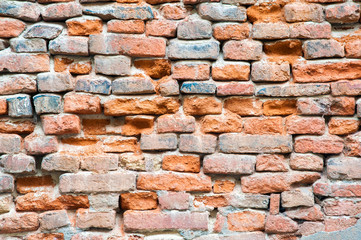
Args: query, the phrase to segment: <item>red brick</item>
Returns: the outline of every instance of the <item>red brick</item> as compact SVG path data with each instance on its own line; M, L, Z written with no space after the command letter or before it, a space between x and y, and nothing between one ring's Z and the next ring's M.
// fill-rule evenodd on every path
M361 195L361 185L356 183L357 184L349 183L338 183L322 182L318 182L314 184L313 189L315 194L317 195L335 197L360 197Z
M162 167L164 170L182 172L192 172L196 173L200 172L200 157L198 156L184 155L180 156L176 155L165 155L162 162Z
M360 8L359 4L358 4L351 2L349 3L344 3L340 4L330 5L325 8L325 12L326 20L331 23L342 23L340 24L349 23L355 23L359 21L360 17Z
M358 131L357 133L347 136L345 140L345 155L350 156L361 156L361 147L360 143L361 141L360 134Z
M247 39L239 41L234 40L228 41L225 43L223 47L224 59L235 60L258 60L261 58L262 52L262 43L258 41L250 40Z
M5 214L0 217L0 234L14 233L25 232L34 231L38 229L39 227L38 213L13 213L11 214Z
M289 218L281 215L268 215L266 221L265 228L265 232L270 233L289 233L296 232L298 229L298 223Z
M307 38L314 39L331 38L331 24L327 22L318 23L308 22L302 22L298 23L295 23L290 25L290 37L293 38L304 38L309 39Z
M277 192L281 192L289 190L293 184L297 184L302 185L315 183L314 182L321 177L319 173L311 173L307 172L303 173L299 172L300 173L266 173L254 174L251 176L242 177L241 180L242 191L246 193L259 193L261 194Z
M287 133L290 134L305 134L320 135L324 134L325 130L325 120L324 118L312 117L302 117L294 115L290 116L286 118L286 123Z
M183 19L188 16L187 9L184 7L180 5L176 4L164 4L160 9L160 14L166 19L174 20L178 20Z
M301 137L296 137L294 145L294 150L295 152L304 153L311 153L332 154L336 154L341 153L344 147L344 142L342 138L332 135L328 135L330 136L324 135L326 136L312 137L313 136L307 137L309 136Z
M125 193L120 195L121 208L125 210L149 210L157 208L157 194L153 192L138 192L136 193Z
M261 134L259 135L266 134L284 134L283 119L280 117L270 118L266 117L268 118L249 118L245 119L244 124L244 132L247 134Z
M45 115L41 116L41 119L43 127L45 134L52 134L56 135L69 134L76 134L80 133L81 127L80 121L79 117L75 115L65 114L61 114L57 115Z
M25 53L21 54L13 53L5 54L0 55L0 72L4 72L4 71L8 72L31 73L42 72L46 72L50 70L50 62L48 54L31 54Z
M312 207L306 207L289 209L286 211L285 212L286 216L290 217L290 218L298 220L313 221L320 221L324 220L324 214L319 205L315 205Z
M265 228L265 213L263 212L251 211L244 211L240 212L236 212L228 214L228 219L227 221L228 225L228 229L232 231L242 231L240 232L249 231L263 231Z
M219 24L215 24L213 28L213 34L214 38L220 41L229 40L242 40L248 38L251 26L247 23L241 23L243 24L237 23L221 23Z
M27 236L26 240L58 240L64 240L64 234L62 233L36 233Z
M179 62L175 64L174 63L172 73L172 77L177 80L208 80L210 75L210 65L207 63L186 62L185 62Z
M107 26L108 32L121 33L133 34L137 34L144 33L145 30L145 26L144 21L140 20L111 20L107 22Z
M190 115L198 115L217 114L221 114L222 110L222 104L220 100L213 97L184 97L183 107L185 114Z
M146 24L146 35L149 36L168 37L174 37L176 36L177 22L169 20L151 20L153 21L148 21Z
M351 58L361 58L361 49L360 51L361 45L361 39L350 39L345 43L345 47L346 57Z
M322 63L314 62L297 63L293 64L292 69L293 74L295 82L305 83L310 82L328 82L347 79L351 80L361 78L361 61L352 60L354 61L335 61Z
M14 134L1 134L0 132L0 153L16 153L20 152L23 146L22 142L22 138L18 135Z
M352 200L344 200L330 199L326 199L323 203L323 207L324 211L327 216L355 216L361 213L361 202Z
M236 97L230 97L232 98L227 98L224 102L224 108L230 111L240 115L243 116L257 116L262 115L263 111L263 107L262 109L263 103L258 99L257 99L247 98L249 99Z
M19 36L24 30L26 26L26 24L25 23L21 21L16 19L0 17L0 37L5 38L10 38Z
M317 4L297 3L299 2L295 3L286 4L284 8L283 8L285 16L286 21L289 22L305 22L309 21L316 22L321 22L324 20L324 16L323 9L322 5Z
M8 111L7 108L7 103L6 99L0 99L0 115L6 115Z
M137 188L144 190L157 190L178 191L207 192L211 191L212 187L211 178L205 175L199 174L181 173L183 174L167 173L140 173L137 180Z
M271 194L270 197L270 209L269 211L271 215L275 215L279 214L280 202L280 194Z
M258 61L253 63L252 64L251 78L253 82L282 82L290 80L290 67L289 63L285 62L278 62L262 61Z
M33 156L29 156L22 153L18 153L20 154L12 154L2 155L0 159L0 166L3 167L3 171L9 173L25 173L23 174L30 173L35 173L36 168L35 163L36 165L35 160Z
M232 80L245 81L249 80L250 70L250 64L246 63L225 62L221 62L223 63L216 63L212 65L212 79L215 80L230 81Z
M262 171L281 172L287 172L288 170L288 165L287 161L283 155L273 154L266 154L262 155L258 155L256 161L256 171Z
M351 97L325 97L321 98L299 98L297 102L297 108L299 113L307 115L353 115L355 112L355 99Z
M26 150L28 154L35 155L41 155L50 153L57 152L58 148L58 141L56 137L52 136L46 136L38 135L34 133L31 134L24 138L25 151Z
M323 171L323 158L317 155L311 154L301 154L293 153L291 155L289 163L291 168L295 170L300 170L319 171Z
M74 94L73 93L65 95L64 100L64 112L82 114L97 114L101 112L100 99L98 96L96 96L85 94Z
M341 135L346 135L354 133L358 130L360 123L358 119L349 119L335 118L331 118L328 124L329 132L330 134Z
M218 212L216 216L216 220L214 224L213 230L216 234L217 233L221 232L227 220L227 218Z
M360 94L361 94L361 82L360 80L356 80L350 81L342 80L331 84L331 89L333 97L334 96L340 96L344 95L349 96L356 96Z
M119 54L128 55L132 57L164 57L166 49L166 43L165 39L157 38L140 37L132 36L127 36L116 34L107 34L105 35L91 35L89 39L89 49L90 53L111 55L115 54Z
M200 122L202 132L209 133L216 133L235 132L241 132L243 123L241 122L243 121L241 117L236 114L232 113L227 113L223 115L208 115L203 117Z
M178 100L174 98L157 97L148 99L140 98L118 98L112 99L105 101L104 106L104 115L117 116L129 115L140 114L156 114L158 115L170 113L174 113L178 111L180 105Z
M175 209L176 210L185 210L189 208L189 203L190 195L189 193L181 192L163 192L165 193L161 193L158 197L159 204L161 209L166 209L171 210Z
M135 211L129 210L124 213L124 225L125 231L143 231L176 230L180 229L193 230L208 230L208 213L202 212L182 212L176 211L172 212L148 211ZM144 221L145 218L148 221Z
M252 84L244 83L230 82L232 83L227 83L220 85L217 86L217 96L221 96L240 95L253 95L254 93L254 85Z
M324 221L325 226L325 230L326 232L339 231L344 230L350 227L355 225L357 222L357 218L341 217L334 217L332 218L326 218Z

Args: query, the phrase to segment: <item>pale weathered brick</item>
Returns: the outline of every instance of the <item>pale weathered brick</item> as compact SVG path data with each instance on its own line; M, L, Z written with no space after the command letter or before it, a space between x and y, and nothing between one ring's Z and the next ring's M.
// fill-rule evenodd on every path
M166 134L154 134L150 135L142 134L140 139L141 149L147 151L145 150L152 151L150 150L156 151L163 150L174 150L177 148L178 142L176 134L168 133L164 133Z
M238 7L236 6L217 3L203 3L198 6L198 12L199 14L202 18L214 21L233 21L242 22L246 21L247 18L246 13L246 9L243 7Z
M228 174L251 174L255 171L256 157L251 155L245 155L223 154L214 154L212 155L208 155L204 158L203 163L204 173Z
M168 57L171 59L217 59L220 50L219 41L210 40L194 41L172 40L168 48Z
M257 153L261 152L268 153L287 153L292 151L292 137L288 135L288 136L259 135L246 136L234 133L230 133L228 134L223 134L219 136L219 140L220 150L226 153Z
M359 179L361 178L360 169L360 159L355 157L338 157L334 158L331 158L327 160L327 174L329 178L334 179L341 179L339 180L346 179Z
M261 57L263 52L262 51L263 46L261 42L253 40L246 39L244 40L238 41L234 40L228 41L225 43L223 47L224 59L237 60L259 60Z
M304 55L306 59L326 58L329 57L343 57L344 55L344 47L337 41L332 39L330 40L311 40L305 41L303 45L303 49Z
M189 230L208 230L208 213L204 212L181 212L177 211L169 213L165 212L147 211L130 211L132 210L124 212L124 225L126 231L149 231L172 230L176 230L180 229ZM143 221L146 217L149 221Z
M135 186L136 175L134 173L114 172L103 174L97 174L86 172L72 174L68 173L60 176L59 188L62 193L96 193L117 192L130 191L134 190ZM90 181L93 184L89 184Z
M180 136L179 147L180 151L184 152L205 153L211 153L215 152L215 150L217 143L217 137L216 137L212 135L199 135L187 134L183 134L181 135Z
M88 54L88 38L84 37L66 36L61 36L49 42L49 50L51 54L76 55L85 56L89 55Z

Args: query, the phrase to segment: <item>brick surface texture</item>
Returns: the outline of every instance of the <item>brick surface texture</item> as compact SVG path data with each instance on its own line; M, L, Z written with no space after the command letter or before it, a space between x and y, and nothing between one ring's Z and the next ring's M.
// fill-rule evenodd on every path
M299 240L323 232L343 231L356 225L361 214L361 63L360 0L67 0L0 0L0 240ZM360 234L351 239L361 239Z

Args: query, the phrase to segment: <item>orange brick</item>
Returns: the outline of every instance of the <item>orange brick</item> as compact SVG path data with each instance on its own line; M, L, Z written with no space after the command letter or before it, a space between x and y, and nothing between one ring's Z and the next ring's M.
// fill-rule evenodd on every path
M227 193L232 192L235 186L235 182L234 181L226 180L216 180L213 187L213 192L216 193Z
M145 25L143 21L141 20L112 20L107 23L108 32L120 33L137 34L144 33L145 29Z
M66 23L68 30L68 35L85 36L83 35L87 36L93 34L100 34L102 31L102 21L99 19L91 17L86 17L88 18L78 18L67 20Z
M272 118L267 117L265 118L249 118L245 119L244 125L244 129L245 133L250 134L283 134L284 132L283 121L282 117L278 117Z
M148 210L157 208L157 194L153 192L137 192L135 193L127 193L121 194L120 198L121 204L121 208L125 210Z
M173 155L167 155L163 157L162 168L165 170L181 172L199 172L200 170L200 160L199 156L191 156L185 155L181 156Z
M263 102L258 99L250 98L246 98L233 97L226 99L224 103L224 108L230 111L238 114L242 116L257 116L262 115L262 108Z
M284 100L270 100L263 103L263 107L264 115L270 116L277 115L290 115L296 113L297 113L297 100L291 100L288 99Z

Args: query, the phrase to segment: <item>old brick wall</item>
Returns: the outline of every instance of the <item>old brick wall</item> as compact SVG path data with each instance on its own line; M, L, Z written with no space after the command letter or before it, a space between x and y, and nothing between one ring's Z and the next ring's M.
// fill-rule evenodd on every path
M0 240L15 240L141 240L176 240L185 239L208 240L294 240L317 233L320 240L321 231L332 232L354 227L361 213L361 137L359 130L361 111L361 59L360 5L357 1L333 0L282 1L232 0L93 0L0 0Z

